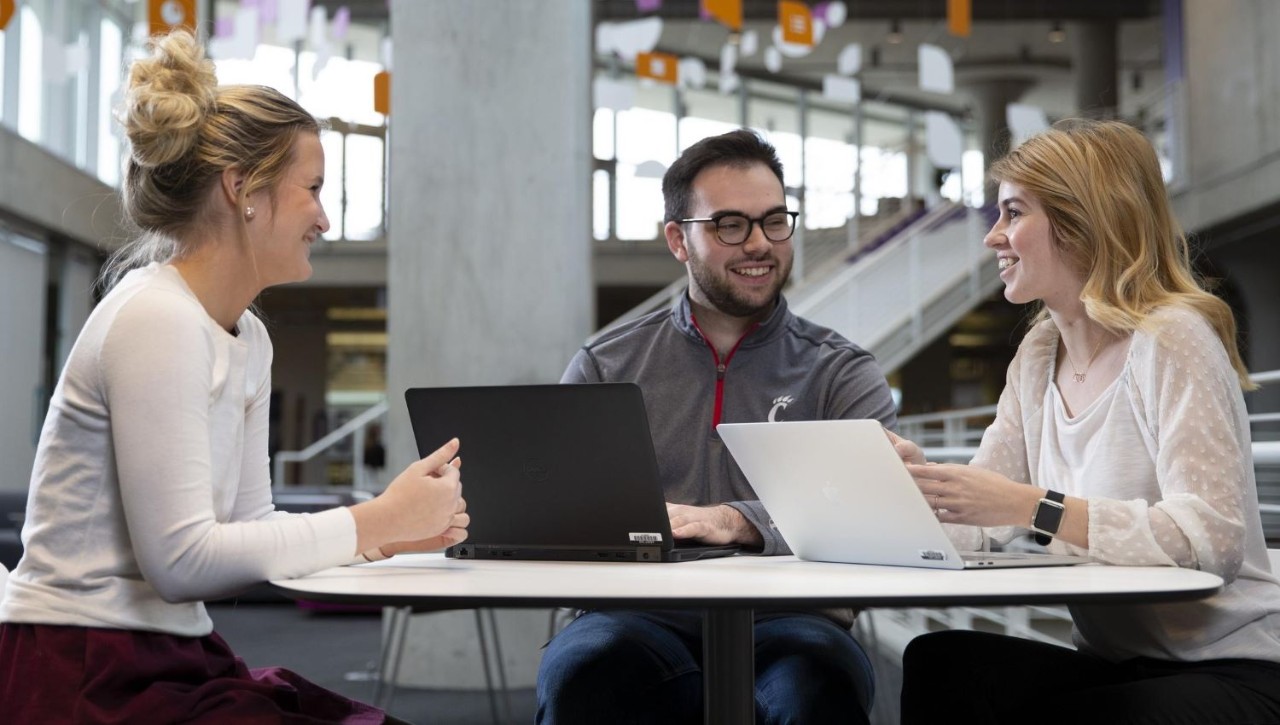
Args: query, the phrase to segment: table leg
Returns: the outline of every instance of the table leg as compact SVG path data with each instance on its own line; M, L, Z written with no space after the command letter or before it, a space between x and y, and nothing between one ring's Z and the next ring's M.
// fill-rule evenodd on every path
M703 652L704 691L704 721L709 725L751 725L754 721L754 617L752 609L707 609L704 615Z

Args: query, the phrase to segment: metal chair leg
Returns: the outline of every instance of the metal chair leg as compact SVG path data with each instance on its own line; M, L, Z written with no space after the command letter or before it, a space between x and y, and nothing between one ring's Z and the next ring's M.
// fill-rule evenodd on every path
M487 639L483 617L481 610L477 608L474 612L485 680L488 694L492 720L496 725L501 722L495 689L494 688L490 666Z
M507 721L512 721L513 711L510 700L510 693L505 672L505 663L500 644L500 636L495 611L491 608L486 610L489 619L494 647L497 673L504 706L504 715Z
M375 682L373 701L375 706L383 710L388 710L393 699L399 670L402 660L404 645L410 619L411 607L388 607L384 609L384 614L389 614L388 628L380 659L378 676Z

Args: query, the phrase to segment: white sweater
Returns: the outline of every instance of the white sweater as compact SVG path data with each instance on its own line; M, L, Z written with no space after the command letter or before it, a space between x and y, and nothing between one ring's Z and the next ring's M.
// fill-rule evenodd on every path
M355 522L345 507L308 516L273 511L267 457L271 346L263 324L247 310L239 319L235 336L216 325L174 267L154 265L129 273L94 309L72 350L54 394L40 439L31 480L27 517L22 532L25 555L10 576L0 611L0 621L133 629L202 637L213 629L201 600L229 595L246 586L272 578L297 576L350 561L356 552Z
M1218 574L1227 582L1222 592L1208 599L1187 603L1071 607L1077 646L1113 661L1139 656L1188 661L1224 658L1246 658L1280 662L1280 583L1271 573L1258 510L1248 420L1237 376L1217 335L1202 316L1186 308L1163 308L1151 316L1147 327L1134 333L1124 367L1117 380L1098 400L1072 418L1067 416L1053 381L1060 334L1050 320L1030 330L1010 368L994 424L986 431L974 464L1029 483L1088 500L1088 551L1054 540L1051 551L1084 554L1109 565L1182 566ZM973 527L947 527L959 545L975 549L983 543ZM985 529L990 538L1006 539L1023 529Z

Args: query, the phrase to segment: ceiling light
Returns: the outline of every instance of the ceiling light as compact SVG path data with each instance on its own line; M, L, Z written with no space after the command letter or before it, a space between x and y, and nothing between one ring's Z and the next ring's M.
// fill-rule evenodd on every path
M904 39L901 27L901 23L897 18L890 21L890 29L888 34L886 37L886 43L894 45L902 43Z
M1062 43L1066 38L1066 33L1061 21L1054 21L1048 34L1047 38L1050 43Z

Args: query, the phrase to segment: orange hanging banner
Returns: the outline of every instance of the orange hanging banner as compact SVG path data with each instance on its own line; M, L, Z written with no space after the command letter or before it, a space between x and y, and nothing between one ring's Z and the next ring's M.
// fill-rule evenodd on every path
M972 18L972 0L948 0L947 9L948 33L960 37L967 37L971 34Z
M15 13L15 0L0 0L0 30L5 29Z
M185 28L194 34L196 26L196 0L148 0L149 34L155 35L165 34L179 27Z
M384 115L389 115L390 105L390 72L384 70L375 75L373 80L374 86L374 110Z
M793 43L806 46L813 46L813 30L812 15L809 7L806 3L793 0L779 0L778 5L778 20L782 34L782 40L787 43Z
M743 24L743 13L742 0L700 0L700 10L703 17L710 18L715 20L735 31L741 31Z
M657 52L646 53L642 52L637 54L636 61L636 73L638 77L649 78L661 82L674 85L677 81L678 65L678 57L672 54Z

